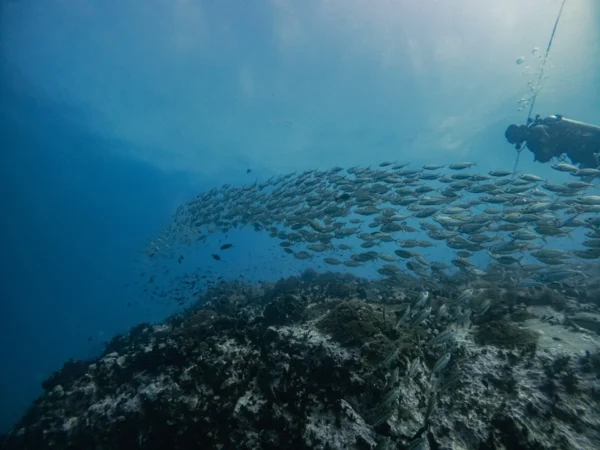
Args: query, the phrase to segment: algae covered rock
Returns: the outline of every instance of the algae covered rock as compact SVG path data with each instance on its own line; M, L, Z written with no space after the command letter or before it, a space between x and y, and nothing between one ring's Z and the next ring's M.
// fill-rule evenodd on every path
M301 318L306 306L306 302L296 296L286 295L283 297L272 301L266 306L263 312L263 316L267 325L286 325L297 321Z
M371 306L361 301L347 301L339 304L326 315L318 324L318 328L322 331L330 335L339 342L345 345L361 345L386 329L386 325L381 315Z
M512 323L504 321L494 321L479 326L475 334L475 341L480 345L492 345L499 348L518 349L536 348L540 333L520 327Z
M445 303L429 305L438 310L421 321L402 319L409 306L389 302L407 292L422 292L415 284L411 290L366 280L348 285L381 295L382 301L350 300L326 295L340 277L307 275L313 280L285 284L261 286L264 293L238 283L224 284L202 297L199 307L156 325L143 324L112 340L103 354L90 362L71 362L44 383L45 391L9 434L0 438L0 447L12 450L135 448L148 450L214 448L247 450L289 448L373 450L381 448L568 450L595 449L600 441L600 340L595 333L564 324L555 308L493 303L488 309L493 312L475 323L461 320L462 311L446 306L445 314L437 314ZM475 316L488 307L484 299L494 298L496 289L482 294ZM448 285L447 298L458 298L462 288ZM449 332L453 339L439 339Z

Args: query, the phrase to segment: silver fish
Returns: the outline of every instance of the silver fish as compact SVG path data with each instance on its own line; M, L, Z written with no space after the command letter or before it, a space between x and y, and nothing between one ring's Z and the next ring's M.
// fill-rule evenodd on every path
M445 344L451 341L455 338L456 335L453 329L448 329L436 335L428 344L431 348L436 346Z
M419 312L411 321L411 325L415 326L418 325L428 318L427 317L431 314L432 309L433 308L429 307Z
M412 378L417 372L420 366L420 358L418 357L413 360L413 361L408 368L405 377L408 378Z
M452 164L448 166L450 169L455 170L461 170L469 168L475 165L475 163L469 162L462 162L460 163Z
M417 310L418 310L425 306L426 303L430 296L430 294L428 291L424 291L420 296L416 303L414 304L413 308Z
M451 359L451 354L452 353L448 352L447 353L440 357L435 364L432 370L432 376L443 371L448 365Z

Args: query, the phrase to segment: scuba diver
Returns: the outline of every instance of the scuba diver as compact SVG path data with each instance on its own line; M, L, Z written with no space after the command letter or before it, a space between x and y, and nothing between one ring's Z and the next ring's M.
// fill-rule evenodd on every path
M543 163L548 162L554 157L563 160L567 156L573 164L579 164L580 168L598 168L600 164L600 126L593 125L568 119L558 115L552 115L546 118L536 115L535 119L529 119L527 125L510 125L505 132L505 136L509 143L514 144L517 150L522 150L524 142L534 155L534 160Z

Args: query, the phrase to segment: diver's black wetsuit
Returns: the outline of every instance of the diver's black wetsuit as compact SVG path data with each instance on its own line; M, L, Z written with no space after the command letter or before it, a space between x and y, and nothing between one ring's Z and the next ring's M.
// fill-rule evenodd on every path
M505 132L506 139L520 149L525 141L528 149L535 155L534 161L548 162L554 157L559 158L563 155L567 156L573 164L579 164L581 168L597 168L600 164L600 127L568 119L557 114L546 118L537 117L527 125L510 125Z

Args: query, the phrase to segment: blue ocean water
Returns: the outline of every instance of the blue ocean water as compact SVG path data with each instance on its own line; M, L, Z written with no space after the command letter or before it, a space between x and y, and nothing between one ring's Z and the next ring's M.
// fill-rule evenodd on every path
M534 80L561 1L500 2L452 1L239 1L115 2L33 0L2 3L0 130L2 213L0 291L0 430L8 429L41 392L40 383L68 359L96 355L109 338L143 321L158 321L178 308L144 293L139 281L143 266L140 250L166 225L177 207L197 194L228 182L238 186L284 173L333 166L374 165L389 159L420 165L475 161L481 171L512 168L516 153L502 136L508 123L524 123L527 110L519 111L519 99L529 96L528 83ZM542 115L557 113L600 125L600 5L595 0L567 1L535 109ZM208 266L217 277L272 280L298 272L311 264L283 259L267 235L248 229L229 233L233 247L225 260L215 264L208 252L189 252L183 266L171 260L173 272ZM561 175L533 161L530 153L524 152L518 170L559 180ZM216 249L222 236L216 234L210 244ZM447 257L440 247L431 256Z

